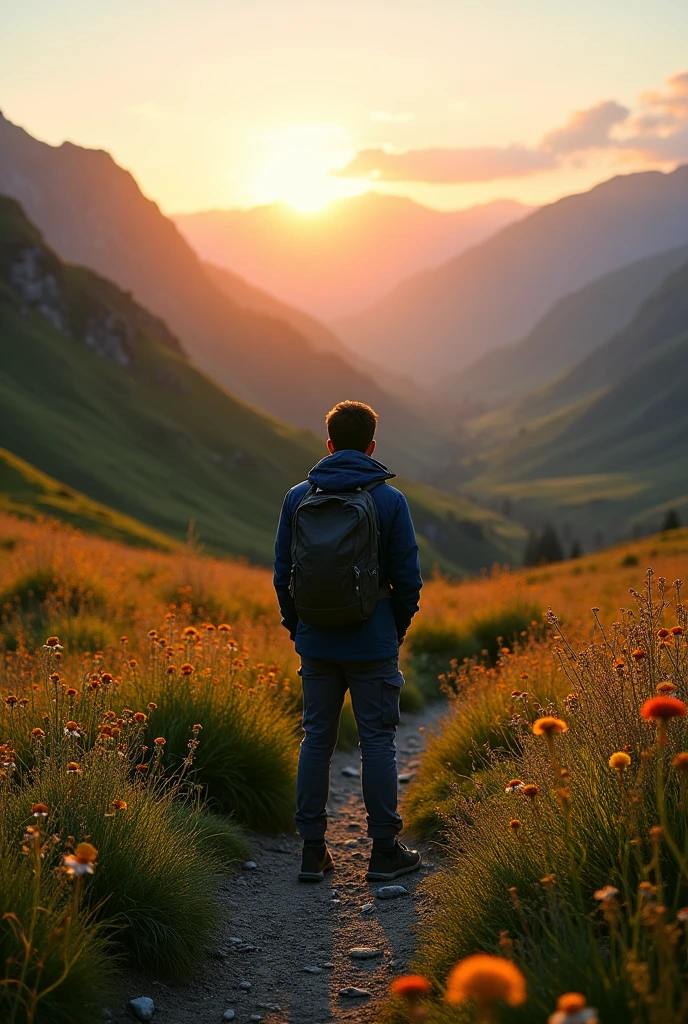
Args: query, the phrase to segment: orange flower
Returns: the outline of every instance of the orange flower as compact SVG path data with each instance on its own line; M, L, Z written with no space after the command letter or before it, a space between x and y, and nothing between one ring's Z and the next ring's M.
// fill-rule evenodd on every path
M39 728L34 728L31 732L31 737L34 739L41 739L45 737L45 733L43 729Z
M68 721L65 725L64 731L64 735L72 738L78 738L80 734L79 733L79 728L77 723L73 721Z
M50 648L55 649L53 648L58 648L61 646L60 643L59 638L55 636L50 636L52 637L48 637L44 645L44 647Z
M535 735L548 737L568 731L567 723L562 719L551 716L545 716L538 719L533 723L532 730Z
M159 746L163 746L166 744L166 740L163 736L155 738L154 743L155 745Z
M665 681L658 684L656 688L656 693L660 695L669 695L675 692L677 688L676 688L675 684L669 681Z
M151 711L157 710L157 704L151 701L148 705L148 710Z
M127 802L123 800L119 799L112 800L112 805L115 810L127 810Z
M49 809L47 805L42 803L38 803L33 806L31 811L32 815L36 818L43 818L47 817L49 813Z
M217 627L219 631L225 632L229 632L233 629L232 628L231 626L225 623L224 623L222 624L221 624Z
M521 827L521 821L517 819L512 819L509 824L509 828L516 834Z
M683 635L684 630L683 629L680 625L677 625L671 628L671 632L674 636L678 636Z
M432 989L431 983L424 977L420 975L406 975L393 980L390 985L390 992L411 1002L430 993Z
M537 797L539 793L539 788L537 784L527 784L523 786L521 791L523 795L531 799Z
M587 1004L585 996L579 993L571 992L560 996L557 1001L557 1009L569 1013L573 1013L581 1010L585 1008Z
M113 682L113 676L109 672L104 672L101 677L101 682L107 686Z
M189 663L185 663L181 666L181 670L182 675L187 676L191 675L194 670L194 666Z
M55 672L50 674L49 678L52 683L56 684L60 681L60 677L59 673Z
M676 698L665 696L658 696L645 701L641 709L641 714L644 719L655 721L664 721L676 717L684 717L686 714L686 705L680 700Z
M647 656L645 651L641 648L636 648L632 653L632 657L638 662L644 660Z
M64 857L64 866L69 874L77 877L86 873L93 874L96 864L97 850L91 843L83 842L77 845L74 855L68 855Z
M12 709L18 702L19 698L14 695L10 695L5 699L5 703Z
M80 770L80 766L77 762L71 761L67 763L66 770L69 773L78 773Z
M510 1006L522 1005L526 999L526 986L524 976L517 966L510 960L486 954L479 953L470 956L460 962L452 969L447 980L446 1001L452 1004L460 1004L471 998L481 1010L490 1007L499 1001L504 1001Z
M680 752L672 759L672 766L681 772L688 773L688 752Z
M660 639L664 639L668 637L670 633L669 629L663 627L659 629L657 634Z
M142 774L148 771L149 766L147 764L141 763L136 766L136 771L137 771Z
M67 696L72 697L76 696L78 691L74 688L73 687L69 687L66 691Z
M145 724L147 720L147 716L142 712L138 712L133 715L135 721L140 724Z
M514 778L509 781L504 791L509 794L523 790L524 783L519 778Z

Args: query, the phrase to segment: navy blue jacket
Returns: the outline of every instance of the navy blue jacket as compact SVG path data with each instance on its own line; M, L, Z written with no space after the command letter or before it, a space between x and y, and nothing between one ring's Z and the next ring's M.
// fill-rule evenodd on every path
M395 475L373 458L355 450L342 450L321 460L309 473L308 480L295 486L287 493L282 508L275 546L274 583L282 615L282 623L295 641L297 654L308 657L336 660L377 660L396 656L400 642L419 606L419 596L422 585L417 544L407 501L402 493L385 482ZM348 491L377 481L381 483L370 490L377 507L380 525L380 560L381 578L390 580L391 600L380 599L372 616L363 622L343 627L316 627L299 621L290 591L292 526L294 512L312 484L326 491Z

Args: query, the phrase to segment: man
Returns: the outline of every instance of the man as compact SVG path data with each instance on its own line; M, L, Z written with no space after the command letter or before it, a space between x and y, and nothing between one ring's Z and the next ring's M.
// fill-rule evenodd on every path
M296 823L304 844L299 881L321 881L334 864L325 840L331 757L336 745L343 701L348 688L357 724L362 762L362 784L369 834L374 841L366 878L389 881L420 868L422 856L399 843L396 837L403 825L397 809L396 727L399 721L400 691L404 681L398 665L399 648L418 605L422 583L415 535L406 498L386 482L395 476L374 458L377 414L364 403L347 401L339 403L326 417L328 455L311 470L308 480L290 489L283 504L275 547L274 580L283 620L301 658L305 736L301 745L298 770ZM323 607L341 584L334 570L321 586L320 608L297 611L301 570L297 563L307 530L300 535L295 525L309 508L316 518L324 513L317 506L345 506L348 512L363 510L355 522L366 524L366 502L374 520L373 540L377 561L361 584L361 593L374 578L373 608L353 610L359 621L333 625L311 623L329 621L330 611ZM322 566L328 562L329 551L320 549L310 561ZM366 570L351 565L357 586ZM303 564L308 563L308 550L303 553Z

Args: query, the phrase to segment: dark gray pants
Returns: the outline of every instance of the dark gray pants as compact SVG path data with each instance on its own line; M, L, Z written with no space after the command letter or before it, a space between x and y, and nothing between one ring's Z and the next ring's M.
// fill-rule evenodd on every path
M305 734L300 750L297 784L297 811L294 820L303 839L319 839L325 835L327 824L326 806L329 792L330 764L337 740L341 712L347 688L350 692L358 730L362 764L362 791L367 812L368 834L374 838L392 838L401 830L402 822L397 810L397 776L395 734L399 719L400 692L404 681L396 657L380 661L330 661L303 657L301 670L304 702L303 723Z

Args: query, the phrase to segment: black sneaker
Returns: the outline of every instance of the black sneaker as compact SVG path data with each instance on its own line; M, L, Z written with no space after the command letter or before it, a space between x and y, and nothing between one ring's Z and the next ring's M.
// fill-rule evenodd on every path
M303 848L301 868L297 879L302 882L319 882L323 880L326 872L333 870L334 863L327 845L323 842L322 846L306 845Z
M409 849L396 840L394 850L388 854L380 852L376 852L374 848L370 858L366 879L370 880L391 881L405 875L416 871L421 867L422 861L421 854L417 851Z

